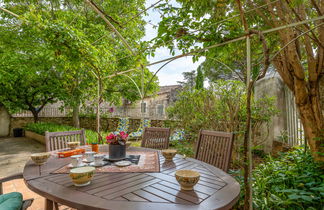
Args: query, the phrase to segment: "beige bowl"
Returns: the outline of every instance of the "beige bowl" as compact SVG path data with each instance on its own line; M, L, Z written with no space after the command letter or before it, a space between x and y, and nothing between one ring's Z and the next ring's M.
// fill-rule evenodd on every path
M191 170L178 170L177 172L176 170L175 176L180 185L182 190L193 190L193 187L196 185L200 178L200 176L199 172Z
M31 154L31 158L36 165L40 165L44 164L51 155L50 153L46 152L42 153L37 153Z
M177 150L171 149L165 149L167 150L162 150L162 154L167 161L171 161L177 153Z
M77 148L80 144L80 142L67 142L68 147L72 149L73 150Z
M75 186L84 186L89 185L92 178L94 174L95 168L93 167L82 167L78 168L74 168L70 170L70 174L69 174L72 179L73 182Z

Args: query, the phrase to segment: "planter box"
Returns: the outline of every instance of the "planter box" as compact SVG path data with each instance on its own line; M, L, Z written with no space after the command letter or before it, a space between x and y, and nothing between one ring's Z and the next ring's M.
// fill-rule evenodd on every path
M36 140L37 141L43 144L47 144L45 142L45 136L35 133L31 131L25 131L25 137Z

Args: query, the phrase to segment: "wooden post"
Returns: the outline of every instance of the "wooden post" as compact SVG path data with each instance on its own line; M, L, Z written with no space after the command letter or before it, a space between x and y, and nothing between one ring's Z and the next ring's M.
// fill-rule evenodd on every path
M253 209L252 198L252 157L252 153L251 149L252 145L251 140L251 122L249 128L248 134L249 132L248 141L248 164L249 172L248 185L250 186L250 190L249 195L250 193L249 199L250 197L249 202L250 203L249 208L251 210ZM247 64L247 82L246 80L247 91L248 91L251 81L251 42L249 34L246 38Z

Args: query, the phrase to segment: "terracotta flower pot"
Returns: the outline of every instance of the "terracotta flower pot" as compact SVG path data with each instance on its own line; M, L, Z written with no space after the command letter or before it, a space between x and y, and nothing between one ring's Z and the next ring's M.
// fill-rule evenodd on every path
M96 143L92 143L94 144L91 144L92 151L98 153L99 151L99 145Z

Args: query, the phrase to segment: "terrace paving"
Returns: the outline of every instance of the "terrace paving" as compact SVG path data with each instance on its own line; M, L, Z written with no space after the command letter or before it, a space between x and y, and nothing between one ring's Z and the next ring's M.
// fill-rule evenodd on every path
M18 138L7 137L3 138L0 138L0 177L5 177L17 173L22 172L25 164L30 158L30 154L45 151L45 145L41 144L36 141L26 138L22 137ZM34 210L43 210L45 201L43 197L29 190L22 179L18 179L3 183L3 187L4 193L7 193L16 191L22 193L24 199L34 198L34 201L32 205L29 209ZM72 209L65 206L60 206L60 210L65 210Z

